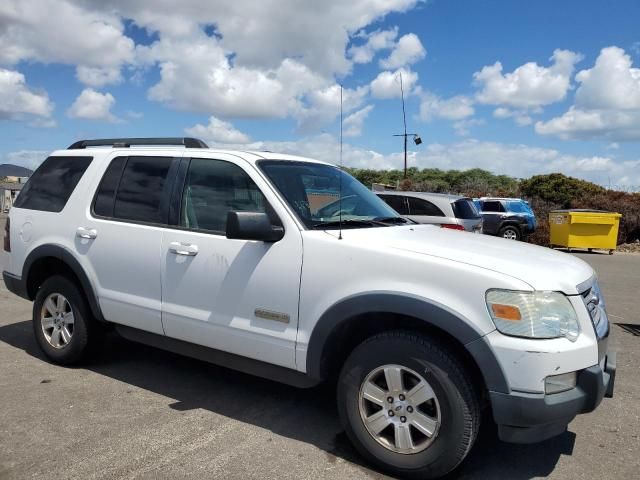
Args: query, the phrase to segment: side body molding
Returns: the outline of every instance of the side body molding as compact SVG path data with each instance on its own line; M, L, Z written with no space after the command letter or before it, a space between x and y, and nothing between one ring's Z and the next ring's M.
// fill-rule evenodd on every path
M86 295L87 301L94 317L103 323L105 320L98 302L98 299L87 275L83 268L76 258L67 250L63 246L47 244L37 247L29 253L23 265L22 276L22 281L26 287L28 284L29 276L32 267L38 260L48 257L52 257L62 261L71 269L80 282L82 288ZM29 299L33 300L34 295L29 292Z
M475 329L461 317L443 306L414 297L391 293L372 293L350 297L332 306L321 316L312 333L309 343L306 362L307 374L313 378L322 379L326 376L322 360L332 334L356 316L373 312L394 314L408 316L424 321L426 326L436 327L458 340L466 349L481 371L488 390L498 392L509 393L509 388L504 373L490 346L481 333Z

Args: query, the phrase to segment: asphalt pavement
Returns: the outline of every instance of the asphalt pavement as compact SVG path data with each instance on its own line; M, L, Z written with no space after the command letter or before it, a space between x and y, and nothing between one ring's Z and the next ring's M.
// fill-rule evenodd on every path
M350 445L338 421L331 387L301 390L125 341L114 334L108 338L104 352L92 363L81 368L64 368L47 363L34 342L31 325L31 304L10 294L0 281L0 479L50 478L101 479L187 478L246 479L346 479L387 478L367 467ZM516 480L546 477L554 479L638 478L640 467L640 317L637 306L640 295L640 254L585 254L580 256L597 270L608 305L612 327L611 347L618 350L618 372L614 399L605 399L596 412L576 418L565 434L537 445L511 445L497 441L495 428L485 423L471 454L451 478Z

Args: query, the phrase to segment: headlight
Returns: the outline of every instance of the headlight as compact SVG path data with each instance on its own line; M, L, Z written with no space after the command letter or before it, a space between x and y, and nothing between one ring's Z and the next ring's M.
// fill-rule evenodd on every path
M489 312L497 329L502 333L507 335L540 339L546 339L564 337L572 341L576 340L580 331L577 316L570 302L563 294L556 292L529 292L502 290L489 290L486 295L486 300Z

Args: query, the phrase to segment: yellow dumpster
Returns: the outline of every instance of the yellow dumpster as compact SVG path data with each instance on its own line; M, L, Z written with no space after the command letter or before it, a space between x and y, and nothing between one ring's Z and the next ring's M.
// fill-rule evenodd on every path
M550 212L549 216L550 232L550 246L564 247L570 249L574 248L589 249L602 249L609 250L610 255L616 249L619 225L621 214L594 210L558 210Z

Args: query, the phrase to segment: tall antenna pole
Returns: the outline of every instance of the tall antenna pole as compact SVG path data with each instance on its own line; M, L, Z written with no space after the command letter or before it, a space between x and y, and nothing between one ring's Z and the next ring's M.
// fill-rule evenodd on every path
M407 137L412 136L415 144L418 145L422 143L421 139L417 133L407 133L406 114L405 109L404 92L403 85L402 74L403 73L399 72L400 85L401 93L402 109L403 117L403 125L404 127L403 134L395 134L392 136L402 136L404 145L404 179L408 178L407 177Z
M404 141L404 178L407 179L407 137L406 118L405 107L404 96L402 76L402 72L399 72L400 82L401 93L402 107L403 116L404 134L403 133Z
M343 88L341 83L340 86L340 141L339 160L340 164L339 181L339 235L338 239L341 240L342 238L342 172L343 145Z

